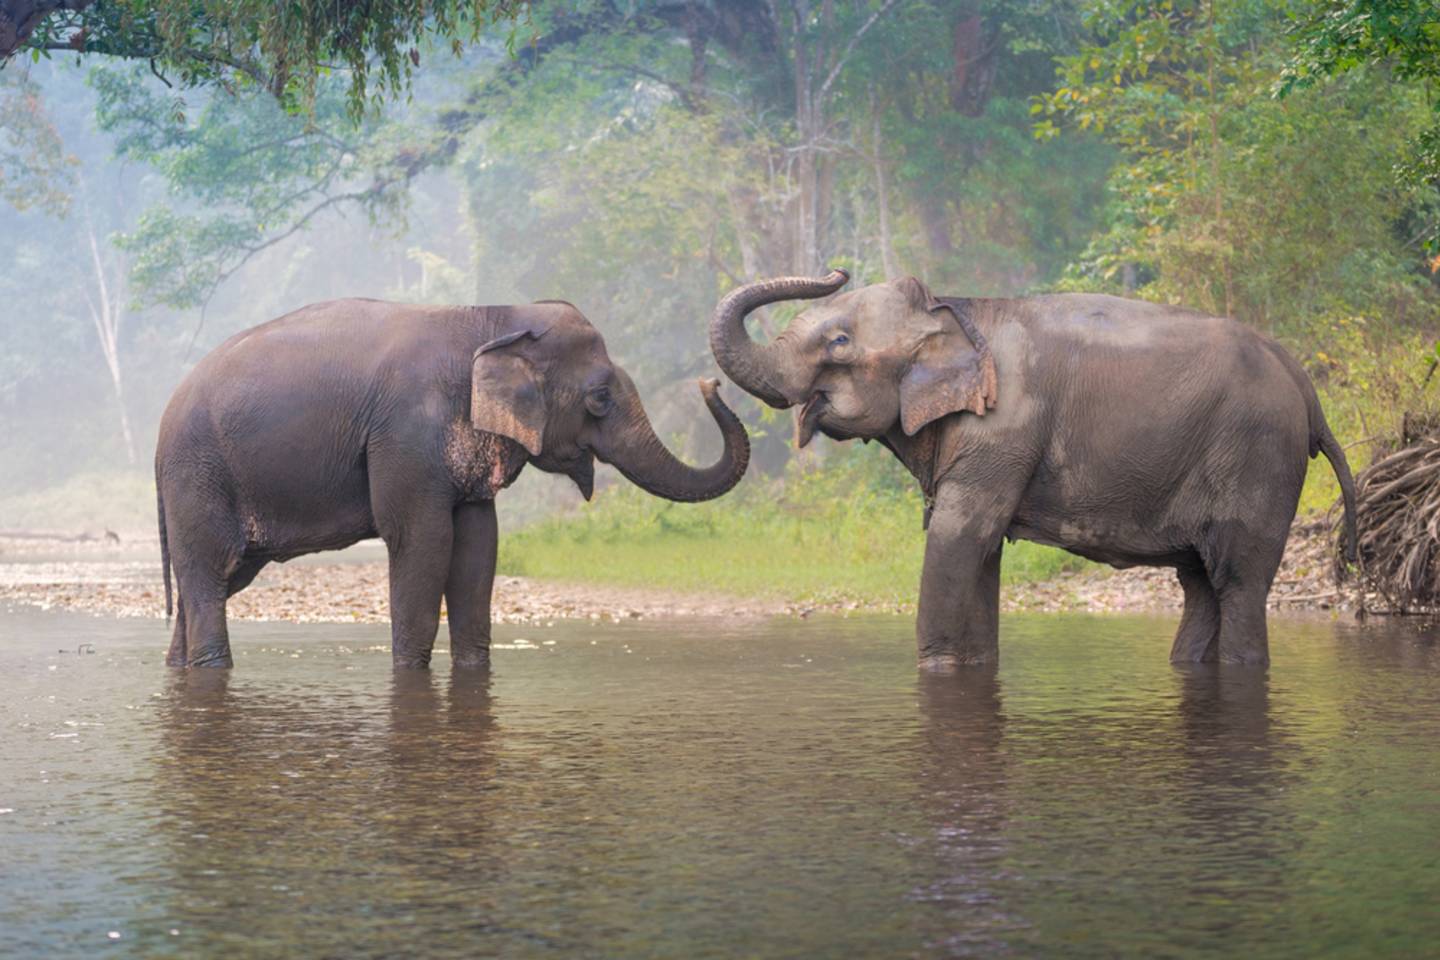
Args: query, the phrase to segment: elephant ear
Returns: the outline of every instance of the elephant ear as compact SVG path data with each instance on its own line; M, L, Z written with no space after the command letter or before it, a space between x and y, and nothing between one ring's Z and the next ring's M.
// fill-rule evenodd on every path
M933 298L918 280L908 278L900 284L913 283L915 300L923 296L923 309L941 321L939 328L924 338L900 384L901 424L905 433L912 436L926 425L949 414L968 411L980 417L995 406L998 390L996 370L989 345L970 316L968 303L964 300Z
M528 329L494 339L478 348L472 358L471 424L475 429L507 437L520 443L532 457L542 452L546 416L543 373L519 352L507 348L526 337L535 338L539 335Z

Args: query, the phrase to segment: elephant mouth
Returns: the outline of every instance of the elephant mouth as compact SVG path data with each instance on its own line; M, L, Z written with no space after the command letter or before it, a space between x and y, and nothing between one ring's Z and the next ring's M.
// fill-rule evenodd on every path
M828 397L824 391L816 391L807 400L800 411L797 440L799 448L804 448L812 439L820 417L828 407Z

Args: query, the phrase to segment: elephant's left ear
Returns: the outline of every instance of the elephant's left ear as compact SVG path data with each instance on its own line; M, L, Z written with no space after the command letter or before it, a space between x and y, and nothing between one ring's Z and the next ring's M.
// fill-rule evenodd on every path
M537 367L517 351L507 348L527 337L537 337L532 331L521 331L492 340L476 350L472 358L471 422L475 429L508 437L518 442L534 457L542 452L546 415L543 374Z
M929 423L949 414L967 411L982 416L996 405L997 377L993 358L988 343L973 322L964 301L931 300L927 310L941 315L942 326L922 342L900 384L901 425L906 435L913 435Z

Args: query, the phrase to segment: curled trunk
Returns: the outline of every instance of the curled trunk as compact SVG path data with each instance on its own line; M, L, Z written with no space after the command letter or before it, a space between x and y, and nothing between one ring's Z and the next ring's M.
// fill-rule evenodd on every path
M772 346L759 344L750 339L744 323L747 314L762 305L787 299L814 299L832 294L850 280L847 272L838 268L824 278L786 277L744 285L728 293L715 308L710 326L711 349L721 369L741 388L772 406L783 409L793 405L776 383L775 362L771 355Z
M615 466L626 478L651 494L674 501L695 502L717 498L732 489L742 478L748 466L750 451L748 436L738 417L728 408L718 394L718 380L701 379L700 387L706 402L723 435L724 449L718 461L706 469L691 467L674 456L657 437L632 387L629 391L633 402L615 413L623 417L617 424L619 428L614 451L597 451L601 459Z

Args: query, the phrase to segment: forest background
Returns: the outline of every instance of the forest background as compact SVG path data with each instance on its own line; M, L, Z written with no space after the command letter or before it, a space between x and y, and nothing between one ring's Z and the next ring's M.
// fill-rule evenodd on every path
M556 296L578 304L640 386L660 432L695 462L719 450L693 382L713 372L704 323L727 288L757 278L846 267L859 285L914 273L944 296L1007 296L1051 290L1101 290L1229 314L1277 338L1304 363L1357 470L1395 438L1403 412L1433 406L1431 376L1440 355L1440 7L1426 0L582 0L552 3L432 4L336 25L320 4L98 2L49 13L0 73L0 529L111 530L138 537L154 529L151 457L160 411L186 369L228 335L313 301L348 295L440 303L511 303ZM653 500L611 475L587 506L568 481L531 470L500 498L503 573L741 591L776 597L884 601L913 596L922 554L919 492L884 449L823 441L797 452L791 418L728 388L725 395L752 430L752 472L732 496L699 506ZM1021 543L1006 550L1007 579L1039 579L1081 562L1057 551ZM1327 510L1337 491L1324 465L1311 471L1301 512ZM780 330L797 308L780 306L757 318L760 336ZM8 13L40 3L0 2L0 47Z

